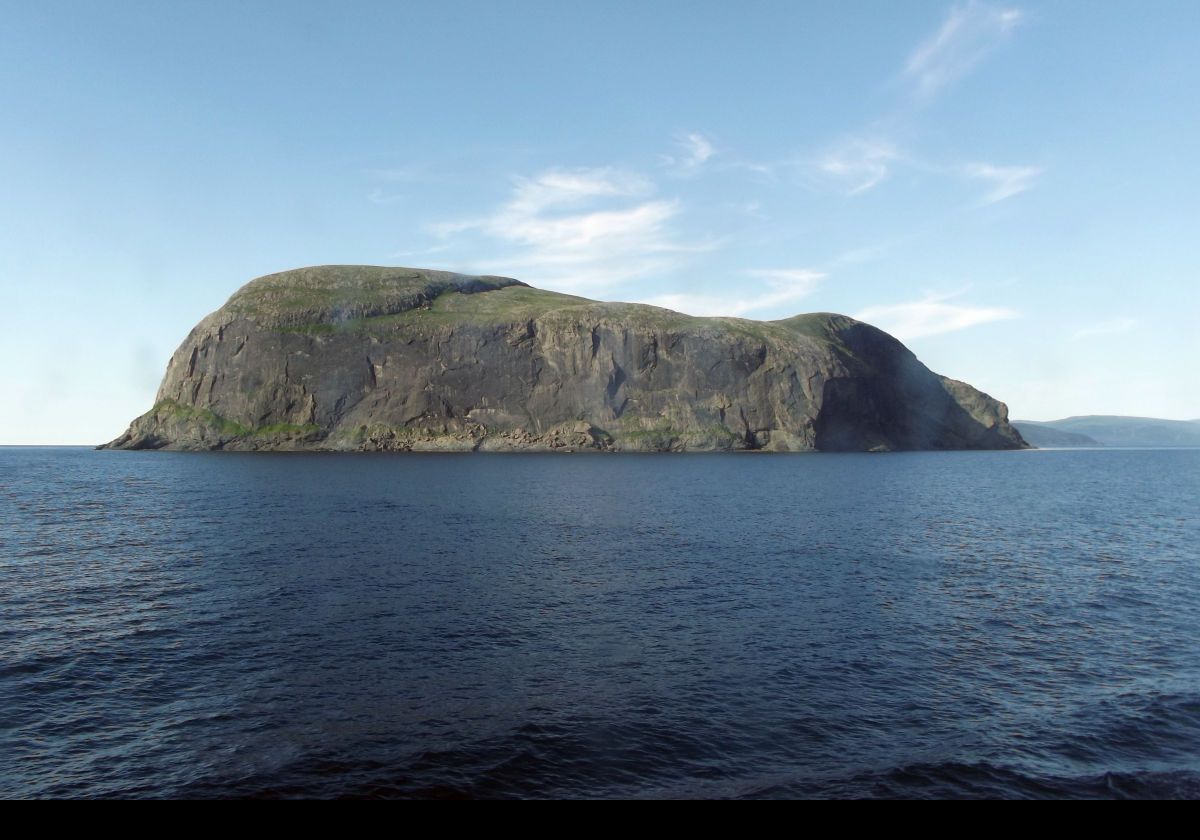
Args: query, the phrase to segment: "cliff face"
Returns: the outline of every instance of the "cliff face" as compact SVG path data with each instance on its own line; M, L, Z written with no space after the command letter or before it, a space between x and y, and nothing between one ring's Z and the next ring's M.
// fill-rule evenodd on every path
M534 289L516 280L397 268L328 266L286 272L255 279L194 328L171 359L154 407L106 447L126 449L343 450L729 450L1014 449L1026 444L1008 422L1006 406L969 386L931 373L897 339L840 314L810 314L768 323L732 318L696 318L646 305L603 303Z

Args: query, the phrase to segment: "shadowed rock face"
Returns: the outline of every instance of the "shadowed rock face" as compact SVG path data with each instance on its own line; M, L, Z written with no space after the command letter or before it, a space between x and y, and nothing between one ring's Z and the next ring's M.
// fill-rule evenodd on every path
M696 318L646 305L598 302L535 289L513 279L400 268L327 266L285 272L254 280L194 328L171 359L154 407L106 447L123 449L242 450L556 450L664 451L754 449L775 450L1016 449L1026 444L1008 422L1006 406L968 385L930 373L903 344L876 328L841 315L818 313L768 323L734 318Z

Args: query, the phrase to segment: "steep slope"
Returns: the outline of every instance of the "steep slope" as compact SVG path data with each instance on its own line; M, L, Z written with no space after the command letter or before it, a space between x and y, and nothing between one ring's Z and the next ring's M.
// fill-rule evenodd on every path
M511 449L688 450L761 449L771 450L1006 449L1026 446L1008 422L1006 406L968 385L933 374L893 337L848 317L821 312L767 323L735 318L698 318L639 304L605 303L535 289L510 278L467 276L427 270L356 266L321 266L254 279L194 328L171 359L154 407L107 447L133 449L507 450Z

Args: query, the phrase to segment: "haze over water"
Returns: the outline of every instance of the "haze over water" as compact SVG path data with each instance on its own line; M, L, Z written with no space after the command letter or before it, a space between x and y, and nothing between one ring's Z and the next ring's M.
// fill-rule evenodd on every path
M82 449L0 449L0 613L0 796L87 796L1199 796L1200 792L1200 523L1200 449L770 456L306 455L99 453Z

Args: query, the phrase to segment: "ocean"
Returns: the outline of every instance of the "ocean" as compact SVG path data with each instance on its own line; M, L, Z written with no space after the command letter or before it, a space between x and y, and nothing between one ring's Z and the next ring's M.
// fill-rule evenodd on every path
M1200 450L1068 450L873 454L557 455L381 455L100 452L82 448L3 448L0 456L0 797L790 798L797 797L1200 797Z

